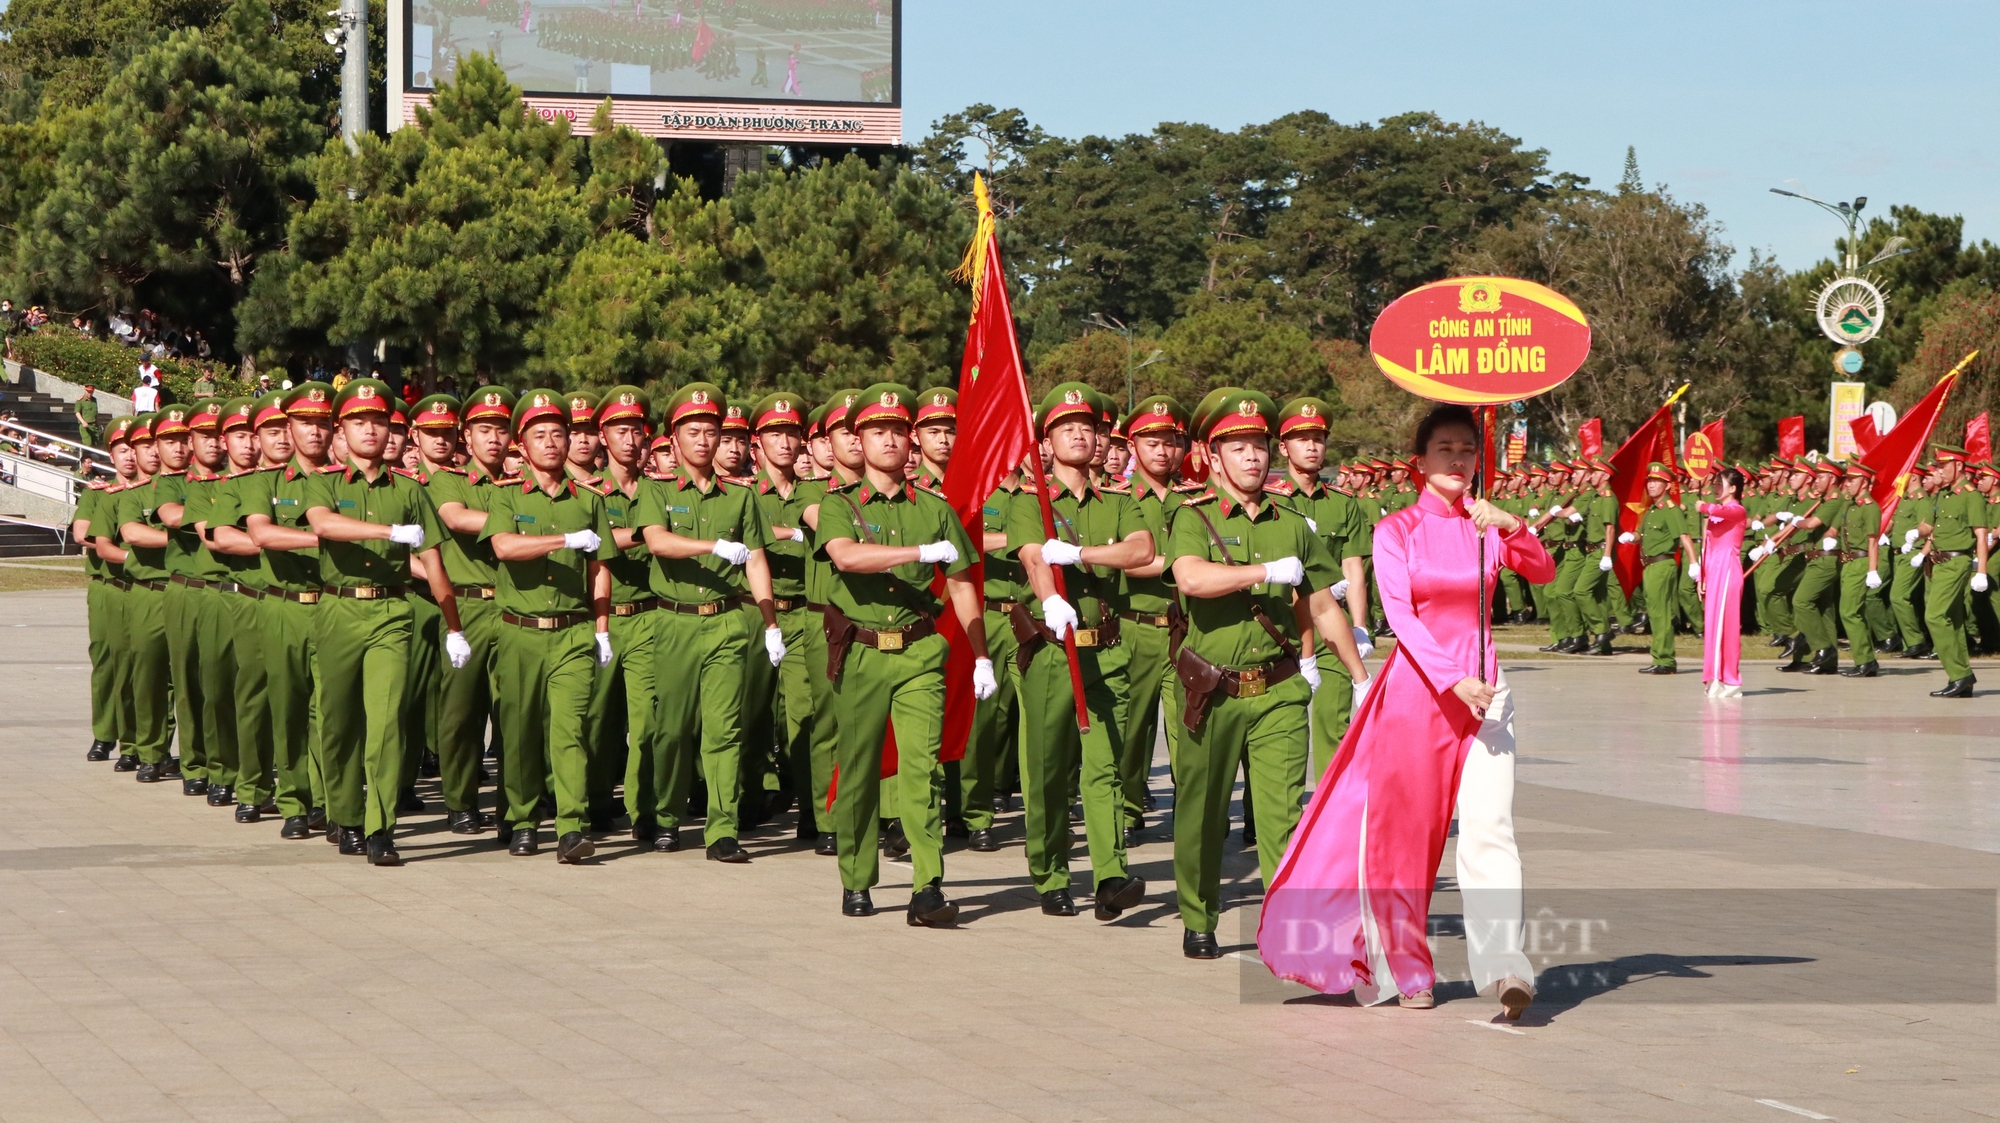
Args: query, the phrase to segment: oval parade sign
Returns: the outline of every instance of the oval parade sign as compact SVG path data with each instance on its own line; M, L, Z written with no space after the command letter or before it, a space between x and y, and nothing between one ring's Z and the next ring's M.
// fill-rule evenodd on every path
M1575 304L1545 286L1515 278L1479 276L1451 278L1425 285L1404 294L1381 312L1372 328L1368 347L1379 369L1398 386L1427 399L1469 405L1488 405L1526 399L1553 389L1574 374L1590 353L1590 327Z

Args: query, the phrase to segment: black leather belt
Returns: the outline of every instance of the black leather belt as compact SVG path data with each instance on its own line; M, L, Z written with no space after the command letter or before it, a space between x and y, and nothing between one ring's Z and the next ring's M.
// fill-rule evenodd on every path
M1219 689L1233 697L1256 697L1265 694L1268 689L1296 675L1300 669L1296 657L1286 656L1271 663L1238 671L1221 668Z
M454 585L453 590L456 597L486 600L492 600L495 596L495 586L481 585Z
M306 605L316 605L323 595L317 591L309 591L297 592L275 588L264 591L266 596Z
M680 614L708 617L718 616L727 610L742 605L748 598L740 596L732 596L713 601L696 604L687 604L661 599L658 606L662 609Z
M167 580L148 580L136 579L131 582L132 587L140 587L156 591L164 592L168 586Z
M1017 604L1017 600L987 597L984 602L985 610L999 612L1004 614L1012 612Z
M508 624L541 631L558 631L592 620L592 614L588 612L575 612L547 615L520 616L502 611L500 615L503 622Z
M93 579L99 580L121 591L129 590L131 586L131 582L122 579L105 576L100 576Z
M610 606L610 616L625 618L636 616L659 607L663 603L659 597L646 597L631 602L615 603Z
M350 587L340 586L328 586L323 589L323 593L341 598L370 601L395 599L407 593L409 587L405 585L376 586L375 585Z
M1158 614L1142 613L1130 610L1117 613L1119 618L1130 622L1142 624L1160 628L1170 627L1170 618L1168 614L1162 613Z
M261 591L239 582L219 582L216 587L222 591L241 595L254 600L264 599L265 594Z
M173 583L196 589L202 589L212 587L218 583L188 577L178 574L173 574L167 579Z
M809 612L823 613L827 606L823 603L806 601L805 606Z
M883 652L899 652L911 645L936 633L935 623L927 619L903 628L877 630L856 626L854 630L856 642Z

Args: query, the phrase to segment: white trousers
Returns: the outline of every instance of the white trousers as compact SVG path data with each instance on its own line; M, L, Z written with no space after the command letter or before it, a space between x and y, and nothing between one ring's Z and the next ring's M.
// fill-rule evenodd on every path
M1513 825L1516 749L1511 692L1503 673L1497 678L1495 697L1469 750L1457 793L1458 835L1456 849L1456 869L1471 973L1476 989L1483 993L1509 975L1533 984L1534 972L1524 951L1525 927L1522 898L1522 868Z

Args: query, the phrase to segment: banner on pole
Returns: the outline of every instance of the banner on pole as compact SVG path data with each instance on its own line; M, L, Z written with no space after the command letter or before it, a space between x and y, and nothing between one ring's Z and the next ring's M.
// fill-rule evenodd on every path
M1828 454L1834 460L1843 461L1857 454L1860 450L1850 428L1853 422L1864 414L1866 403L1866 383L1836 382L1831 384L1829 438Z

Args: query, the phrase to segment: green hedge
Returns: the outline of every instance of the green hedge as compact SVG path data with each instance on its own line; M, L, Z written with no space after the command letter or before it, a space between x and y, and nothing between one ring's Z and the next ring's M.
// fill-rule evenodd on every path
M137 369L142 357L140 350L115 341L91 339L62 327L46 327L40 330L13 335L7 340L12 357L26 365L78 385L90 385L100 390L128 397L138 381ZM195 383L205 365L161 359L155 361L160 371L165 400L187 402L196 400ZM207 364L219 392L226 393L236 385L234 370Z

